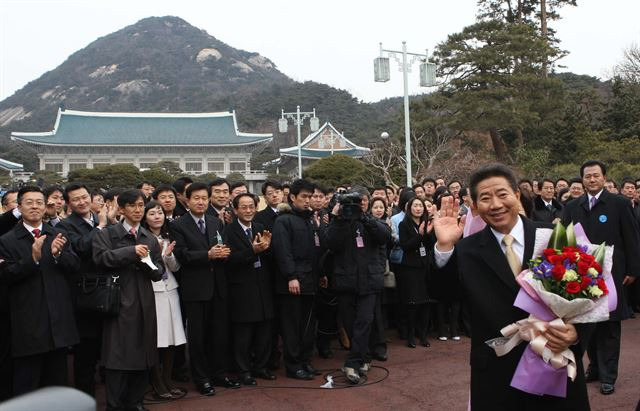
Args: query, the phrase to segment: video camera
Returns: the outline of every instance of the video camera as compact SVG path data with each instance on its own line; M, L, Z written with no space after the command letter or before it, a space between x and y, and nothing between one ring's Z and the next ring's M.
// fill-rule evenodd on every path
M359 219L362 213L361 205L362 199L362 194L355 192L350 193L338 193L334 194L330 203L329 207L330 211L336 204L340 204L340 216L345 219L351 220L355 220Z

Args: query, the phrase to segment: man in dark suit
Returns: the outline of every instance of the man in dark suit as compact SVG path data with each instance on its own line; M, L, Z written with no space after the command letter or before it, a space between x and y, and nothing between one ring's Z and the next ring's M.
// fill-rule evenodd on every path
M209 183L210 199L210 203L206 211L207 214L220 220L223 226L231 222L232 218L232 213L229 206L230 192L230 186L226 179L221 178L217 178Z
M19 190L18 200L22 221L0 239L0 259L4 260L0 270L0 281L7 284L10 303L12 350L14 361L14 395L19 395L47 385L67 385L66 349L79 341L75 322L69 287L66 276L78 268L79 260L60 231L43 222L45 199L40 187L26 186Z
M612 274L618 294L618 302L616 310L610 314L610 320L598 323L589 343L588 353L590 361L588 369L587 381L599 380L601 384L601 393L606 395L614 392L618 369L620 346L621 320L629 319L630 311L623 297L623 285L631 284L640 272L640 261L637 257L640 246L640 238L637 225L630 202L622 196L610 194L605 188L606 168L602 162L590 160L584 163L580 170L586 194L568 203L563 212L563 224L574 223L581 223L590 241L595 244L605 243L614 247Z
M234 358L241 376L241 382L245 385L256 385L255 377L272 380L276 377L266 369L271 352L272 334L272 325L274 314L274 304L273 285L265 255L270 245L271 235L261 224L254 221L258 200L253 194L241 193L232 202L237 219L225 227L225 239L231 251L226 267L229 295L230 315Z
M263 225L265 229L271 232L278 214L277 206L283 201L282 186L277 181L268 180L263 185L261 190L264 198L267 204L267 206L256 214L255 221Z
M188 212L187 205L187 201L185 195L186 189L189 185L193 183L193 180L189 177L184 176L177 179L172 185L175 190L177 201L176 206L173 212L173 219L177 218L187 213Z
M204 183L194 182L186 190L189 212L173 222L170 227L172 238L177 242L174 251L181 265L181 278L180 287L185 316L188 324L189 350L192 377L200 392L204 395L210 396L215 394L214 385L239 389L239 384L226 376L229 349L227 295L227 282L223 264L229 255L231 250L222 242L223 227L219 219L206 214L210 196L209 188Z
M559 221L562 216L562 205L555 197L554 181L545 178L541 182L541 191L540 195L535 197L534 202L534 209L531 216L532 220L537 221L551 223Z
M63 231L80 260L80 269L70 274L70 285L74 303L80 289L78 284L83 277L97 279L98 269L93 261L93 253L92 243L95 236L107 226L107 210L104 204L99 215L91 213L91 198L88 188L81 184L69 184L64 191L64 199L73 212L56 226ZM80 341L74 350L74 373L75 387L91 396L95 395L95 369L100 355L102 332L102 319L96 313L80 310L76 308L76 318Z
M2 236L13 228L20 218L20 214L19 210L17 206L17 198L18 190L9 190L2 196L2 206L3 212L0 216L0 236Z
M570 410L589 410L588 398L580 359L583 352L578 342L582 331L578 332L575 326L568 324L565 332L551 328L543 334L548 339L547 347L554 352L561 352L568 348L573 351L577 359L578 374L574 382L568 381L567 398L532 395L511 387L510 383L526 345L521 343L505 356L498 357L484 341L498 337L503 327L528 317L528 313L512 305L520 289L515 278L532 256L536 229L551 226L520 217L518 213L520 192L513 171L502 165L489 165L475 171L470 180L471 195L478 213L488 225L484 230L459 241L464 224L458 222L458 205L451 196L443 198L440 213L434 217L434 227L437 239L434 249L434 258L437 269L433 277L436 286L460 289L463 300L469 309L472 330L470 363L471 367L471 409L511 410L519 409Z

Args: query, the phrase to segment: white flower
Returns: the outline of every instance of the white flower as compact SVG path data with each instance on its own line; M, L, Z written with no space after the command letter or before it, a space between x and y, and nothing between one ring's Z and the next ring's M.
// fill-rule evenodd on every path
M598 271L593 267L592 267L588 269L587 273L591 275L592 277L597 278L598 276Z
M587 288L590 295L594 297L600 297L603 293L603 291L598 287L594 285L595 286L590 286Z
M577 281L579 278L578 274L573 270L566 270L565 273L562 278L563 281L567 281L568 282L573 281Z

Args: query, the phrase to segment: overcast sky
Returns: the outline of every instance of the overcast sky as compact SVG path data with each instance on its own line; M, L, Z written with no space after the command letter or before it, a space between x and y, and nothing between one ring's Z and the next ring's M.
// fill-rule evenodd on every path
M26 84L58 66L72 53L84 47L97 38L116 31L145 17L171 15L180 17L233 47L259 53L271 59L282 72L298 81L312 80L350 91L355 96L366 101L374 101L402 94L402 77L392 59L391 82L376 84L373 80L373 60L379 53L379 41L387 48L400 50L403 39L407 41L408 51L423 53L445 39L447 35L475 22L476 0L385 0L315 0L151 0L0 0L0 101L11 95ZM634 42L640 43L640 0L578 0L579 7L561 9L562 20L552 23L562 41L561 47L571 53L560 62L569 71L606 78L612 66L620 60L624 49ZM416 66L410 78L410 93L426 92L418 86Z

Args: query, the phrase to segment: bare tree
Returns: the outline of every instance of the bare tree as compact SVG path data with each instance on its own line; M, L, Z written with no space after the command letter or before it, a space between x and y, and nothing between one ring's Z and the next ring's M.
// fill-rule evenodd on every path
M363 158L363 161L368 165L381 172L386 184L395 184L391 176L391 172L394 168L399 166L406 171L406 162L402 162L401 151L401 146L394 139L389 141L386 141L381 144L375 144L372 148L368 155Z
M624 60L616 66L613 73L627 81L638 83L640 83L640 46L635 42L624 51Z

